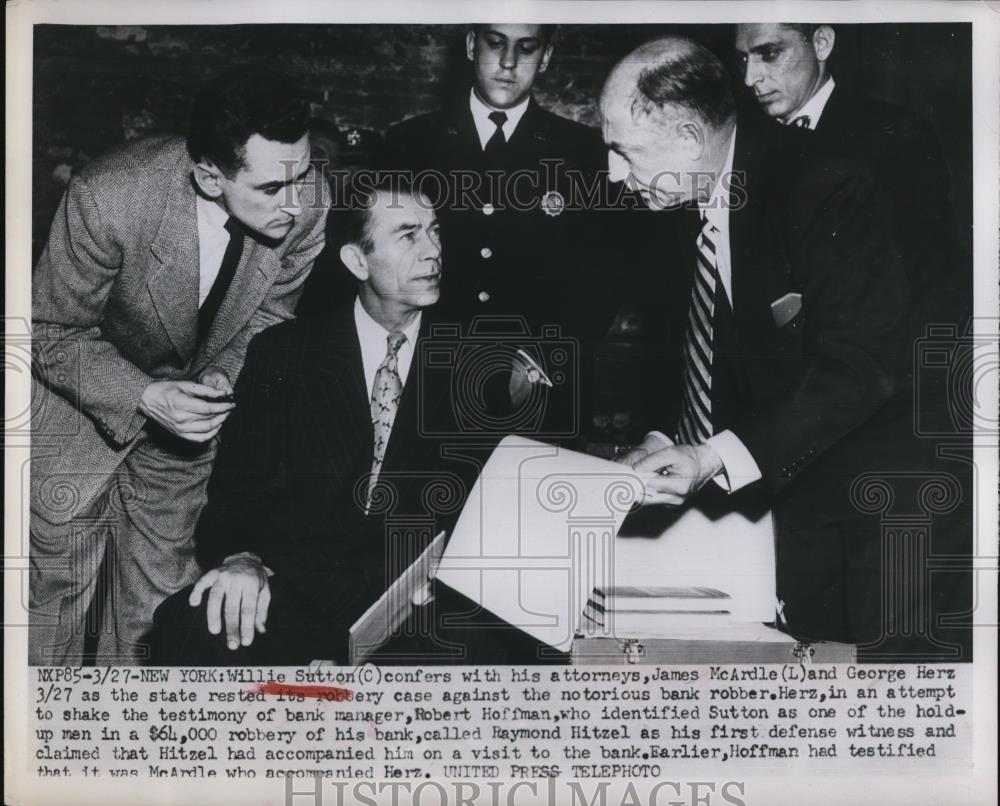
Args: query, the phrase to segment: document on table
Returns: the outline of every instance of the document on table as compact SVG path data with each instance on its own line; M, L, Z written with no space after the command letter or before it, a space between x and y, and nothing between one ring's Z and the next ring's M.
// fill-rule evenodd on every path
M499 444L474 486L441 559L436 578L481 605L487 610L550 646L567 652L582 625L583 614L593 590L617 585L706 586L723 590L732 597L732 621L770 621L774 614L774 541L770 513L758 505L746 506L747 497L705 496L706 502L674 510L658 506L638 509L626 520L634 504L642 499L642 482L629 468L603 459L510 435ZM725 508L738 500L743 503L742 509Z

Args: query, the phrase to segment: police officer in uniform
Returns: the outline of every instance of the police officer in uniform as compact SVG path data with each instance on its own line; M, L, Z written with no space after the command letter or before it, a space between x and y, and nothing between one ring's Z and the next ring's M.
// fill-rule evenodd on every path
M543 110L530 94L535 79L548 68L553 49L553 26L526 24L475 25L466 34L466 54L473 67L473 87L445 108L398 123L386 135L387 165L415 173L424 191L438 207L445 261L453 268L442 283L442 314L457 325L462 339L498 336L509 341L512 355L521 347L535 359L541 372L515 358L505 372L489 373L486 397L498 404L499 390L509 384L513 406L517 406L519 379L549 381L549 418L558 408L560 421L536 426L535 434L567 436L578 431L581 419L580 368L586 364L592 343L605 334L614 315L614 297L596 281L608 272L599 217L595 209L606 192L605 157L597 131ZM558 347L566 338L573 340L568 353Z

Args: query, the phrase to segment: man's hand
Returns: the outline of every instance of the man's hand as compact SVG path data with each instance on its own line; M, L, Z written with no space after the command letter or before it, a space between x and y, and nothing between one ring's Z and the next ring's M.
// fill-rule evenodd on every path
M646 436L641 444L633 447L625 453L614 457L613 462L624 464L630 467L634 467L638 462L655 452L662 450L670 444L659 435L655 433L651 433Z
M227 647L232 651L241 646L250 646L255 632L264 633L270 597L268 578L271 574L254 554L244 553L228 557L219 568L207 572L195 585L189 598L189 604L193 607L199 607L204 590L210 590L207 605L207 626L211 634L218 635L221 631L223 613L225 618Z
M645 495L644 504L664 504L670 506L680 506L709 481L724 469L721 459L711 446L704 444L698 446L678 445L670 446L651 453L634 464L633 468L645 483Z
M182 380L164 380L150 383L142 393L139 405L139 411L175 435L192 442L206 442L214 438L221 428L224 421L234 407L234 402L221 399L232 393L208 384ZM228 382L223 373L218 373L228 386ZM215 382L220 382L220 378L215 378Z
M213 367L209 367L202 372L198 379L198 383L211 387L220 391L227 396L233 394L233 386L226 372L218 368Z

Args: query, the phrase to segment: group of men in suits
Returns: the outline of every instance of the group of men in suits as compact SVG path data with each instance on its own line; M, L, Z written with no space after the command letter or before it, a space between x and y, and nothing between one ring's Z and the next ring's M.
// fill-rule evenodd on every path
M686 39L664 38L639 49L613 71L600 101L613 178L633 178L650 207L681 208L666 219L673 241L667 253L694 270L647 277L644 292L660 314L668 306L662 353L684 385L662 404L663 426L620 460L650 475L647 500L680 506L712 481L733 494L750 485L764 485L771 497L776 524L778 616L781 626L800 637L850 642L871 660L970 659L972 631L959 623L972 611L969 568L931 575L926 554L967 558L971 552L971 480L968 454L950 462L937 453L938 444L915 433L914 410L949 406L944 388L931 386L915 398L914 344L932 324L960 324L971 310L970 265L949 230L950 208L946 193L914 193L925 169L933 176L944 170L936 144L915 116L876 101L852 105L825 70L835 36L830 26L737 25L736 44L746 81L767 117L738 113L721 61ZM864 487L865 478L896 487L888 492L902 511L918 514L921 485L939 483L950 491L925 545L904 546L883 527L888 507L873 512ZM842 108L872 108L875 120L858 115L839 127L832 113ZM830 133L820 137L807 131L818 125Z
M864 643L896 658L913 647L886 628L884 545L878 517L860 511L852 485L859 476L931 459L912 435L912 339L932 316L962 316L925 301L961 298L962 267L946 262L947 204L921 213L940 228L925 249L908 246L912 199L891 178L909 171L895 142L932 143L912 116L896 128L859 122L824 141L807 130L831 122L844 94L823 71L835 37L829 26L737 26L746 82L768 116L738 115L729 75L716 55L686 37L662 37L634 51L612 70L599 102L609 172L596 134L539 108L530 89L553 55L553 30L542 25L476 25L465 35L473 86L453 105L389 129L384 166L416 175L534 176L527 197L511 197L508 185L405 184L398 180L353 188L345 206L331 212L308 164L308 138L288 109L293 94L239 96L237 78L199 105L195 122L236 131L133 144L94 163L72 182L35 275L34 321L52 338L38 340L36 384L56 428L78 416L82 424L68 443L32 465L32 659L36 664L78 658L80 625L110 533L114 533L109 633L140 649L157 605L151 657L159 663L295 663L347 657L347 629L437 532L451 525L477 470L520 406L542 397L552 409L530 434L564 436L579 433L579 373L550 387L544 352L512 349L569 335L584 346L607 330L618 300L606 275L616 244L567 180L624 182L661 215L662 270L642 265L632 271L660 326L659 375L672 377L646 440L620 458L646 480L646 505L678 506L709 489L735 496L750 485L767 489L776 515L780 626L799 637ZM496 663L537 661L537 648L440 585L430 617L411 637L391 643L380 657ZM484 335L510 344L480 389L441 385L425 358L435 346L454 351ZM355 294L319 314L285 324L324 240L327 252L354 278ZM957 584L936 588L932 615L963 612L967 591ZM70 507L57 492L68 468L92 468ZM901 163L858 165L875 141ZM245 244L236 269L223 271L238 238ZM227 239L219 233L226 215L241 224ZM96 537L80 540L82 524L98 526ZM241 100L236 110L220 105L228 92Z

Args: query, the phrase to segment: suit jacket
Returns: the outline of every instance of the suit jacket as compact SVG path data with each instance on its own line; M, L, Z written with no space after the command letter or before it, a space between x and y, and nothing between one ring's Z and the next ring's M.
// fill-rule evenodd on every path
M831 95L814 131L817 141L830 153L859 161L883 185L892 200L895 240L911 285L911 335L915 338L925 335L926 324L963 322L972 312L971 257L959 246L950 194L951 186L949 170L939 142L928 119L901 107L856 93L838 83Z
M423 358L431 316L425 311L413 361L393 426L370 511L365 513L365 492L374 454L370 402L351 303L328 315L304 318L266 330L252 342L236 391L237 407L222 430L221 445L196 537L200 558L206 566L215 566L227 556L246 551L256 553L297 600L296 609L317 626L314 657L345 658L347 630L440 530L450 529L485 456L480 449L462 450L460 438L447 438L451 416L447 374L429 371Z
M33 512L55 523L65 523L86 509L142 434L148 423L137 409L142 392L155 379L194 379L209 366L223 369L233 381L238 376L249 341L259 330L290 317L302 284L323 244L327 197L324 184L310 182L302 197L303 212L281 243L266 243L248 235L234 279L203 343L197 343L199 255L195 190L191 175L193 165L182 138L158 137L128 143L93 161L70 182L52 226L49 239L33 275ZM73 495L65 496L66 484L72 485Z
M851 496L851 484L859 474L884 469L912 438L911 412L901 380L911 359L906 344L907 282L893 243L889 208L879 187L855 164L815 156L810 133L765 121L756 126L741 120L736 135L730 233L732 272L732 311L716 304L712 380L713 425L716 431L731 429L754 457L773 502L778 534L778 592L807 565L844 570L839 582L851 585L842 544L820 538L829 524L843 523L861 514ZM649 297L665 330L661 357L669 373L682 377L683 345L700 222L696 209L661 214L671 233L675 271L650 273ZM795 629L809 636L850 640L851 636L828 634L811 619L822 622L824 615L797 601ZM801 309L792 320L778 327L770 304L789 293L801 294ZM661 406L660 429L674 433L680 404L676 394Z
M467 94L449 107L404 121L390 128L385 139L389 167L418 171L434 170L452 178L442 189L438 180L428 179L425 187L432 199L441 201L438 211L442 229L445 273L442 286L442 310L466 325L477 315L523 317L534 336L542 325L556 324L573 337L603 336L615 313L606 285L616 273L608 271L606 239L601 238L594 224L594 201L606 192L606 154L596 131L543 110L532 99L498 160L485 157L469 106ZM470 183L463 192L462 176ZM491 180L488 171L504 181Z

